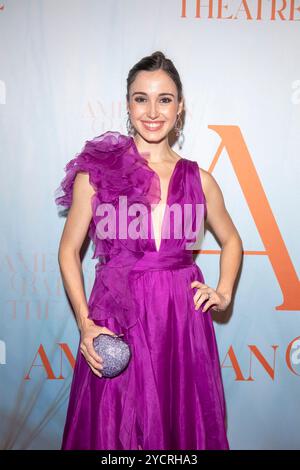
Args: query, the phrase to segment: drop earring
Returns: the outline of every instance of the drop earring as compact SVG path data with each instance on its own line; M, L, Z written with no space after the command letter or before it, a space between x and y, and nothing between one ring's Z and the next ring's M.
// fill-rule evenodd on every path
M128 115L126 125L128 135L134 135L134 127L133 127L130 119L130 115L128 111L127 113Z
M180 149L182 149L184 141L184 136L182 126L182 121L181 116L179 113L177 116L177 119L174 127L176 136L178 137L178 144Z

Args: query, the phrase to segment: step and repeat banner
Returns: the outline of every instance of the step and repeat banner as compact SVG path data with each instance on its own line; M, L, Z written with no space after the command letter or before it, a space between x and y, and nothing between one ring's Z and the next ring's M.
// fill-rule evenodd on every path
M1 249L0 384L0 449L60 449L79 334L62 282L57 259L59 242L65 221L54 202L54 193L63 177L65 164L82 149L85 141L111 129L126 133L126 78L131 67L144 56L160 50L173 61L181 77L185 99L184 145L173 149L183 157L198 161L199 166L213 174L223 193L226 206L243 240L244 254L231 305L226 313L215 314L214 321L226 398L228 437L231 449L299 449L300 389L299 198L300 99L300 0L106 0L2 0L0 4L0 143L1 165ZM197 260L207 284L215 288L218 280L220 247L214 235L207 228ZM91 260L92 246L88 244L83 261L86 296L93 286L95 260Z

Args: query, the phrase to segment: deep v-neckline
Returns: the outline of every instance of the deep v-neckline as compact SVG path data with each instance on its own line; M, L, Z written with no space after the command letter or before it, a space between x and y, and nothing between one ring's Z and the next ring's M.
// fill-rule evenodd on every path
M155 237L153 220L152 213L152 209L150 209L150 214L151 236L153 232L153 234L150 238L153 244L154 251L157 253L160 253L164 239L163 238L165 218L166 216L166 210L169 203L171 189L175 174L179 166L179 162L185 160L185 158L181 156L176 162L171 175L168 185L167 189L167 193L164 212L163 214L160 235L160 244L158 250L157 247ZM159 182L160 195L161 197L161 182L160 178L158 174L154 169L150 167L148 160L140 153L135 142L132 137L132 142L137 153L146 163L148 167L152 172L157 177Z
M169 204L170 194L173 182L174 176L179 165L178 165L180 161L184 160L184 158L180 157L176 162L174 167L168 184L167 191L165 206L162 219L160 234L160 244L158 250L156 244L153 220L152 214L152 210L150 210L151 235L153 232L153 239L151 236L151 240L153 243L154 251L158 253L160 253L164 239L163 237L165 220L167 208ZM152 172L156 175L159 181L160 189L160 197L161 195L161 181L159 176L157 172L151 168L148 161L147 162L148 166Z

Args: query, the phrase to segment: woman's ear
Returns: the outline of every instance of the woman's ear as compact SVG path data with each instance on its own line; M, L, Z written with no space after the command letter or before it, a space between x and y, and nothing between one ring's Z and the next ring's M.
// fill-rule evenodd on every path
M184 101L183 96L180 102L179 101L178 110L178 114L181 114L183 112L184 108Z

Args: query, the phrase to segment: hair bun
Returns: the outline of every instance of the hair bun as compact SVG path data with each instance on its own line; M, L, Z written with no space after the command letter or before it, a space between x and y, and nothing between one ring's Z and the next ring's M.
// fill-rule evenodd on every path
M150 55L152 56L150 57L161 57L162 59L166 59L166 57L164 53L160 51L156 51Z

